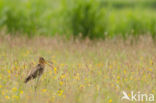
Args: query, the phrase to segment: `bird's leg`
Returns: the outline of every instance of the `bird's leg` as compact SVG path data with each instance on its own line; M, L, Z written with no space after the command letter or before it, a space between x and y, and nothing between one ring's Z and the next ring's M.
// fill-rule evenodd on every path
M35 92L36 94L37 87L39 82L40 76L36 78L36 84L34 88L35 88Z

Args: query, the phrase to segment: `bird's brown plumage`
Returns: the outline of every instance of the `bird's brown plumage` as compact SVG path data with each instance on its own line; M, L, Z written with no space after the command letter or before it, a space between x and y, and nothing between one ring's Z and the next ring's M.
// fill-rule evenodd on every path
M36 77L40 77L43 73L45 66L46 61L45 60L43 57L40 57L39 60L39 64L34 68L30 71L24 82L26 83L32 79L35 79Z

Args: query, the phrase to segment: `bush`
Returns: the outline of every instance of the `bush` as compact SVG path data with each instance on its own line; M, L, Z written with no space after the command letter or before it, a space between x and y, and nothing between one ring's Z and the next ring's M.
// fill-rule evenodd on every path
M112 38L119 35L125 39L129 36L137 37L144 34L150 34L154 38L156 38L156 14L154 9L148 8L143 8L139 6L134 8L127 8L117 9L111 6L112 1L106 6L102 4L102 0L46 0L0 0L0 29L6 28L10 34L14 34L19 31L21 35L26 34L29 36L36 35L48 35L52 36L56 34L63 35L67 37L73 34L76 38L81 33L83 38L88 37L92 39L95 38L104 38L108 37Z
M7 0L3 2L3 6L1 6L0 11L1 23L0 25L2 26L6 26L8 31L9 32L13 33L13 34L17 32L24 33L25 33L30 36L32 34L37 33L38 29L41 29L38 27L42 24L39 24L37 16L39 16L34 12L34 8L31 8L30 3L28 2L26 3L18 0L14 1L11 1Z
M71 14L69 15L71 26L71 30L72 28L73 35L77 36L78 35L81 33L82 35L82 37L97 38L102 37L100 38L105 38L104 31L105 31L105 27L104 12L102 8L100 8L99 3L93 0L83 0L81 1L76 1L78 2L74 4L76 5L70 10Z

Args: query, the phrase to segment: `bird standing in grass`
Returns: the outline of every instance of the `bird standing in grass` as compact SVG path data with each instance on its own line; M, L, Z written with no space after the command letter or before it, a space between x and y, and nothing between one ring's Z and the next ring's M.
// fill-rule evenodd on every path
M46 62L44 58L42 57L40 57L39 60L39 64L34 68L30 71L24 82L26 83L31 80L36 78L40 79L38 78L43 74L45 67Z

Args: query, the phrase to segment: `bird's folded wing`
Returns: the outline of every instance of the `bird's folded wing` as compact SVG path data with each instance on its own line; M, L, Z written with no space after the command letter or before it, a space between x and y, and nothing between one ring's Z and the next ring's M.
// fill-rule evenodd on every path
M33 75L37 73L40 67L38 64L37 66L30 71L28 75L28 76Z

